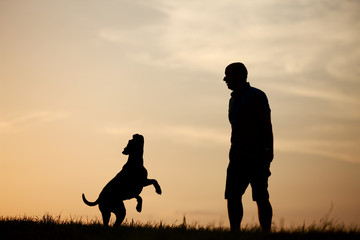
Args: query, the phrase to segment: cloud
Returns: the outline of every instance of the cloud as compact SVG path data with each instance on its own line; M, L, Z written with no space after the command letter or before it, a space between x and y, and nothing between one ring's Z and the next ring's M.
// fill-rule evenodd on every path
M0 121L0 133L3 132L17 132L22 130L25 126L29 124L40 123L45 123L49 122L58 121L67 118L69 115L69 113L60 111L37 111L39 112L35 112L20 116L16 118L9 120L4 121Z
M354 46L353 48L344 50L344 48L342 53L337 55L329 61L326 67L327 72L333 77L338 80L341 81L347 81L356 82L359 80L360 72L360 46ZM357 39L360 40L360 37Z
M328 61L333 76L345 76L341 73L347 72L345 65L359 58L358 53L348 57L348 53L339 58L343 52L351 53L359 38L359 34L356 27L360 25L359 13L360 5L357 1L344 1L333 3L333 1L323 1L315 3L311 1L293 1L289 2L279 1L232 1L210 2L205 3L198 1L158 1L157 6L153 5L151 9L152 14L138 15L136 20L141 22L141 27L128 28L112 25L99 30L98 35L103 39L123 46L123 50L135 59L141 60L150 65L157 64L177 66L214 71L214 67L234 59L243 59L250 64L262 64L271 68L266 73L271 73L275 76L287 74L303 74L306 69L317 61L319 56L326 54L324 60ZM330 66L337 63L342 66L339 73ZM331 51L341 46L342 51ZM357 76L354 72L349 78L353 79Z
M277 139L275 143L275 147L276 151L296 153L307 154L333 159L337 159L336 160L360 164L360 152L358 149L358 145L355 141L321 140L314 140L310 139L308 140L304 140L296 139L298 140L290 139Z
M272 87L273 90L279 91L284 94L288 94L294 96L298 96L305 97L322 100L329 102L332 102L350 105L354 105L360 107L360 102L358 96L350 95L336 89L329 88L327 89L315 88L311 86L307 87L296 84L289 85L289 84L279 84Z
M206 145L210 144L221 145L227 144L229 141L229 133L219 129L204 126L180 125L162 124L158 125L146 124L139 122L134 122L130 123L126 123L116 126L108 126L100 128L100 132L111 135L130 135L136 132L142 133L145 135L151 135L160 136L175 142L192 145Z
M126 33L119 30L105 29L101 29L98 34L99 34L100 38L101 38L110 42L120 43L125 42L128 40L126 36Z
M22 124L28 122L34 121L41 122L48 122L60 120L65 118L69 116L70 115L66 112L56 111L38 111L40 112L35 112L25 115L22 116L14 120L13 122L17 124Z

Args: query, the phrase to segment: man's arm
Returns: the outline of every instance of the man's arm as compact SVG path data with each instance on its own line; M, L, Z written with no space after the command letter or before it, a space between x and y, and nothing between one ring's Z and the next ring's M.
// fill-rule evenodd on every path
M264 125L264 136L265 154L265 159L270 162L272 161L274 156L273 143L273 134L271 120L271 111L269 107L268 113L265 114Z
M272 161L274 156L273 143L273 135L271 119L271 110L269 106L268 100L264 92L263 94L263 91L259 98L258 107L259 113L258 118L259 116L259 122L262 139L261 138L262 145L264 149L264 157L266 161L270 162Z

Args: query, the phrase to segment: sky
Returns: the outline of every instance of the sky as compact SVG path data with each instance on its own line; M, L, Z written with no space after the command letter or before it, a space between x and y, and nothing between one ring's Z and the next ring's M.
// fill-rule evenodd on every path
M321 223L326 217L348 226L360 224L360 2L355 0L290 1L272 0L226 0L222 1L178 0L75 0L16 0L0 0L0 216L41 216L46 213L56 216L90 219L100 218L99 208L86 206L80 198L83 192L90 201L95 200L106 183L120 171L128 158L120 153L134 133L141 133L145 139L144 161L150 177L157 179L164 192L159 197L151 186L144 188L141 195L144 201L142 213L136 213L136 199L125 201L128 221L180 223L185 215L188 223L229 227L224 192L231 130L227 115L230 92L223 81L225 67L230 63L240 61L248 67L250 84L266 92L270 104L275 142L275 157L271 166L272 175L269 179L270 200L274 208L274 226L295 226ZM257 210L249 188L244 196L244 224L257 224Z

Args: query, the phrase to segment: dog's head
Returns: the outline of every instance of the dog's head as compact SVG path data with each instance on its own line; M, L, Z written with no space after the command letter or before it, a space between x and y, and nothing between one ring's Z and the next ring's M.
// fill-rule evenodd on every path
M144 142L144 138L143 136L138 134L134 134L132 139L130 139L127 145L124 149L122 153L125 155L130 155L134 154L141 155L143 154Z

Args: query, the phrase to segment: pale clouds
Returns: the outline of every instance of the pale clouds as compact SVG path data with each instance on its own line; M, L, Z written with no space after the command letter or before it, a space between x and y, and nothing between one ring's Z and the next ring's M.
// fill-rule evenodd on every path
M32 128L30 127L34 124L41 123L46 123L55 121L59 121L65 119L69 117L69 113L62 111L36 111L38 112L33 112L19 116L9 119L4 119L4 118L0 120L0 133L9 132L20 132L27 128Z
M303 74L307 69L319 64L319 61L326 61L322 64L333 77L341 76L340 80L353 79L359 70L353 62L359 59L359 34L356 30L360 25L360 18L357 14L360 10L360 4L355 1L343 1L339 2L327 1L318 2L308 1L294 1L290 2L278 1L223 1L219 2L187 1L162 1L153 6L160 17L156 18L156 14L140 16L136 19L142 23L141 27L130 28L115 25L102 27L97 33L102 39L128 46L124 50L129 54L142 59L150 65L154 63L170 66L179 66L213 71L214 66L240 58L252 65L257 64L268 66L263 72L268 75L279 76L286 74ZM332 68L335 63L338 68ZM354 68L349 71L349 67Z
M323 157L327 159L335 159L341 161L356 163L360 164L360 151L356 142L352 141L340 141L336 139L320 140L315 140L283 139L276 139L276 147L276 151L287 152L298 154L306 154Z
M284 84L280 85L273 86L272 90L280 92L283 94L287 94L291 96L298 96L306 98L310 98L324 101L328 102L332 102L335 104L345 104L349 107L354 108L352 109L360 108L360 104L359 97L354 95L348 94L337 89L319 89L307 87L303 85L297 84ZM360 113L354 112L354 115L358 114L358 117L360 117Z
M153 124L147 124L143 122L129 122L131 123L114 124L99 128L99 132L111 135L130 135L136 132L151 136L155 136L163 138L168 142L173 142L193 146L223 145L229 143L229 133L221 129L215 129L212 127L201 126L185 125L181 125L161 124L157 125Z

